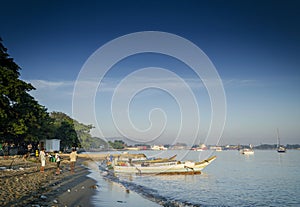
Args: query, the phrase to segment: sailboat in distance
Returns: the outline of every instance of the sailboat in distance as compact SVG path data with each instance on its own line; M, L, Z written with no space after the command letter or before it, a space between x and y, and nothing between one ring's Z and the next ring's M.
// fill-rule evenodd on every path
M279 131L277 127L277 152L280 153L285 153L286 152L286 148L283 146L281 146L280 141L279 135Z

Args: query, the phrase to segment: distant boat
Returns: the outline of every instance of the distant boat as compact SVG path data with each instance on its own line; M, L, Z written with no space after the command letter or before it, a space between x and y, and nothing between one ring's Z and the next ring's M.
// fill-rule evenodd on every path
M218 146L212 146L211 145L210 150L221 151L222 151L222 147Z
M281 146L277 148L277 152L280 153L285 153L286 152L286 148L282 146Z
M206 145L204 144L202 144L197 147L192 148L193 151L203 151L208 149Z
M167 150L167 148L162 145L155 145L151 147L151 150Z
M241 149L240 152L242 154L248 155L253 154L254 154L254 150L249 148L243 148L245 149Z
M190 150L197 151L204 151L204 149L200 148L193 148Z
M193 151L203 151L207 150L207 147L195 147L197 148L192 148Z
M286 148L283 146L281 146L280 141L279 135L279 131L277 127L277 152L280 153L285 153L286 152Z
M222 147L216 147L215 151L216 150L218 152L222 151Z
M180 161L174 160L174 157L158 160L153 161L135 162L126 162L120 163L118 162L112 163L111 167L115 173L124 173L147 174L198 174L207 166L214 160L216 159L216 155L211 157L205 160L199 162L187 161Z
M251 148L244 148L239 150L241 154L249 155L254 154L254 151L251 144L250 147Z

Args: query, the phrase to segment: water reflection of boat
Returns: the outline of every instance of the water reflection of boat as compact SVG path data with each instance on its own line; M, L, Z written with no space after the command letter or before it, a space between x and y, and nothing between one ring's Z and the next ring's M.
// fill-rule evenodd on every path
M187 161L179 161L172 159L168 158L167 160L165 159L152 161L148 161L130 162L131 161L121 163L116 160L114 160L111 167L115 173L125 173L148 174L200 174L203 169L207 166L214 160L216 159L216 155L211 157L205 160L199 162Z

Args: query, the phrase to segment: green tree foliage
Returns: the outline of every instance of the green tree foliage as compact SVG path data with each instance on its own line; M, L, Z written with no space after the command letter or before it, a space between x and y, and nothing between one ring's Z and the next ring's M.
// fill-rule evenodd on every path
M87 149L101 149L99 148L107 149L108 147L108 143L102 139L97 137L92 137L89 141L89 148Z
M67 115L61 112L53 112L49 115L54 121L53 125L54 137L61 140L60 145L60 146L62 150L69 149L73 147L77 147L81 145L74 127L73 120L72 118L71 118Z
M108 141L108 143L112 148L117 149L124 149L125 147L125 143L121 140L115 140L114 142Z
M71 124L65 121L63 121L56 131L56 138L61 140L61 148L64 149L68 149L72 147L76 147L80 146L80 141L79 141L75 130L73 124Z
M91 125L86 125L78 122L67 115L61 112L53 112L49 115L54 119L54 125L56 133L55 137L61 140L61 147L62 149L66 149L79 146L88 149L100 147L100 143L102 143L102 146L104 141L101 142L98 138L93 138L90 134L90 130L94 127Z
M92 141L92 136L91 138L90 130L94 127L91 125L87 125L77 122L79 121L74 120L74 127L76 131L79 140L80 140L82 148L89 149Z
M51 135L47 129L51 121L47 109L43 106L39 105L37 101L28 92L35 89L31 84L19 79L21 69L8 54L7 49L3 46L1 38L0 40L0 142L22 143L26 141L34 142L44 138L49 138Z
M35 89L31 84L19 79L21 69L8 54L7 49L3 46L1 38L0 40L0 143L13 143L17 145L25 145L25 143L32 143L37 145L38 142L43 139L51 139L55 138L61 140L61 149L67 149L73 147L78 147L82 146L88 149L92 147L99 146L99 139L92 138L89 131L94 127L91 125L86 125L74 120L65 114L60 112L52 112L50 116L46 108L38 103L29 93L30 91Z

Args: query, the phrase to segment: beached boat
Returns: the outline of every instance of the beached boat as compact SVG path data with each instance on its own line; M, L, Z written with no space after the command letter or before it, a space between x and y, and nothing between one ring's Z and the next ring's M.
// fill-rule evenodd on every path
M112 163L112 168L115 173L124 173L147 174L200 174L203 169L207 166L214 160L216 159L216 155L211 157L205 160L199 162L187 161L179 161L171 159L159 161L149 162L128 162L121 164L120 163L116 161Z
M116 159L121 162L136 161L146 161L148 159L145 154L141 153L137 154L131 154L127 152L125 152L121 154L113 154L109 156L109 158L111 162L115 159Z

